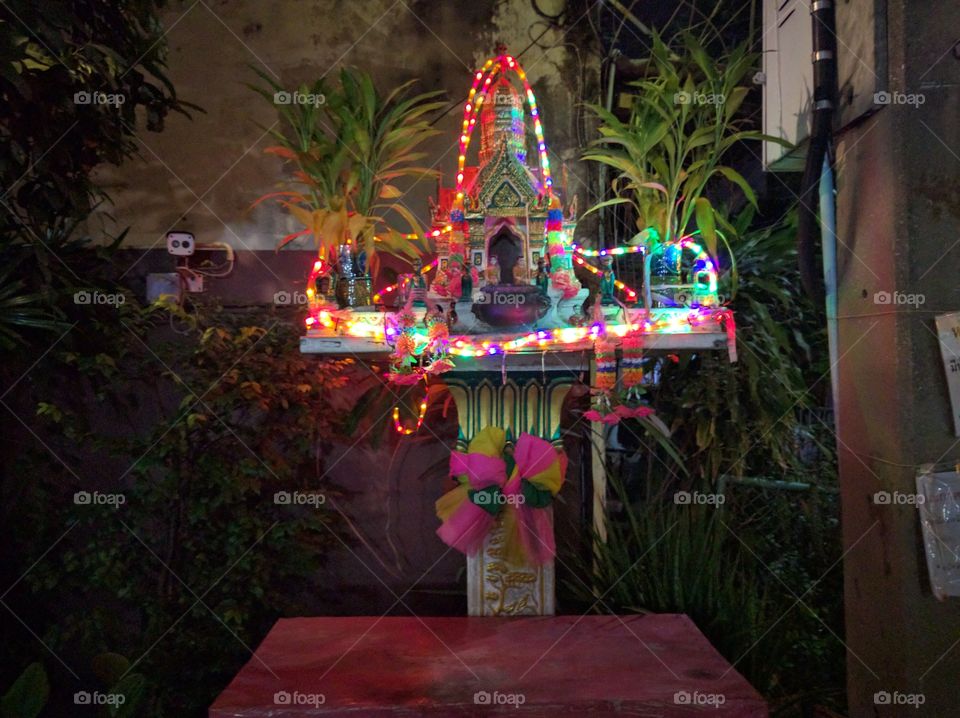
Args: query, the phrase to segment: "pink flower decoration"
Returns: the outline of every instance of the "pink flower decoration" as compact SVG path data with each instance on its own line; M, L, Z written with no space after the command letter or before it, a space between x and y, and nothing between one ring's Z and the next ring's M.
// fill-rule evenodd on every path
M393 383L402 386L409 386L418 383L421 379L421 375L418 373L394 373L392 372L385 375L388 380Z
M446 372L454 368L454 363L447 359L438 359L430 364L425 370L427 374L434 375L438 375Z
M647 406L641 406L634 408L630 408L623 405L619 405L613 409L621 418L643 418L654 413L653 409Z
M591 410L584 412L584 417L591 421L600 422L606 424L615 424L619 422L621 417L617 413L601 414L595 410Z

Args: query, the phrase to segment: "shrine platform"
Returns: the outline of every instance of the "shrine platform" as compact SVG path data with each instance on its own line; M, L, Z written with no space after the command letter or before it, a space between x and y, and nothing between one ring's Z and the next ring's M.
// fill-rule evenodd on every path
M555 716L701 716L760 718L769 715L763 699L711 645L685 614L498 618L458 617L328 617L283 619L277 622L249 661L209 709L209 718L337 716L475 716L512 715L543 718Z

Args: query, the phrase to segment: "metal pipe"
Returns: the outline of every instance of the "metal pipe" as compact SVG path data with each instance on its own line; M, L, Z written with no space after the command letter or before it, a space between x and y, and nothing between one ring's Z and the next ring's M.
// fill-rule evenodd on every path
M833 412L835 426L839 425L839 380L837 366L839 359L838 298L836 215L836 204L834 176L831 160L831 153L829 148L823 160L819 189L820 218L824 284L825 288L825 305L829 353Z
M828 150L833 131L833 123L837 91L835 8L833 0L815 0L811 6L812 37L813 89L812 124L801 188L798 224L798 257L801 281L807 294L817 302L824 301L825 292L822 274L818 265L815 247L819 221L817 215L819 195L816 191L822 177L824 160L829 160Z

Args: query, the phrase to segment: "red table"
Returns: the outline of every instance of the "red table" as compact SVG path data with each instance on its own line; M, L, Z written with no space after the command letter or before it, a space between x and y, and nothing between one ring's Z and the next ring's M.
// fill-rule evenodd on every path
M642 616L568 616L508 618L449 617L340 617L280 619L251 659L209 709L209 718L321 716L490 716L666 716L765 717L769 714L761 696L720 656L685 615L663 614Z

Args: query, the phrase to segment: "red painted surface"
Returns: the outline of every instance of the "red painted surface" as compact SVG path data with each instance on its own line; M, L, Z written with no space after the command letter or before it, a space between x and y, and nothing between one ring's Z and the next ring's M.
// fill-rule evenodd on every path
M575 616L500 618L339 617L283 619L276 624L252 658L210 708L209 718L336 716L521 716L525 718L559 716L699 716L764 718L769 714L761 696L720 656L685 615L665 614L642 616ZM478 704L475 695L484 690L491 704Z

